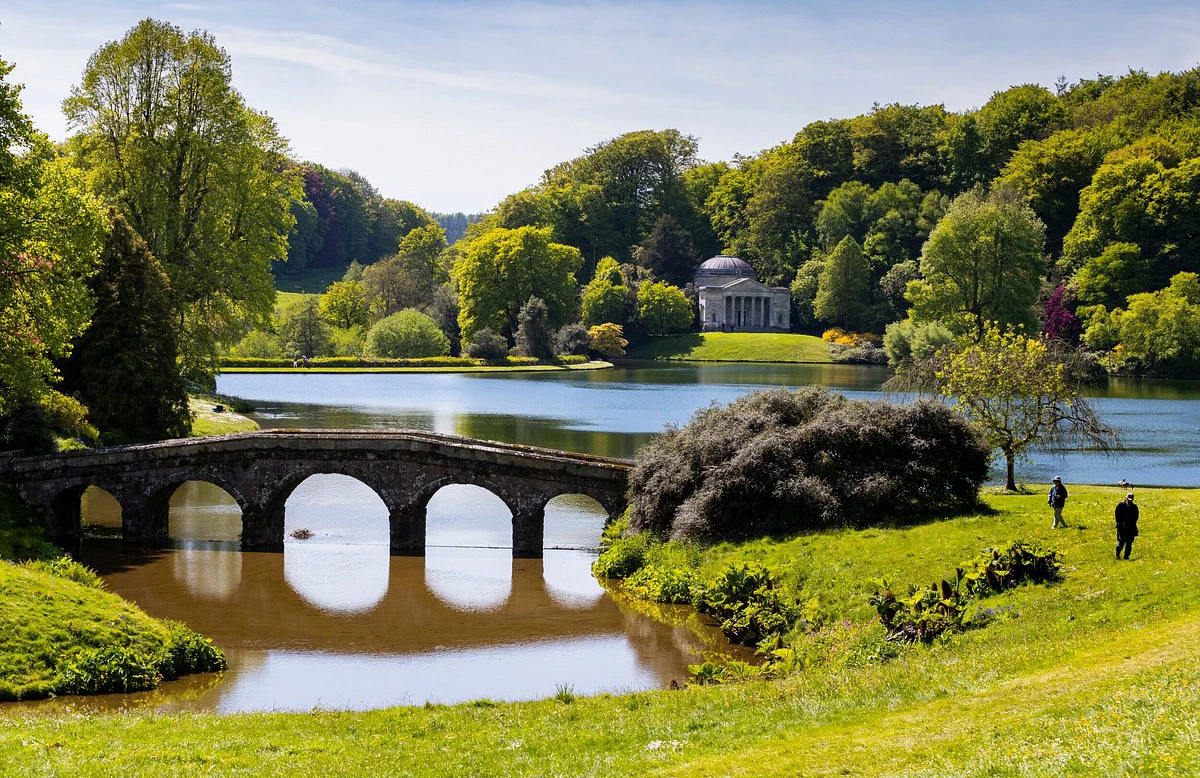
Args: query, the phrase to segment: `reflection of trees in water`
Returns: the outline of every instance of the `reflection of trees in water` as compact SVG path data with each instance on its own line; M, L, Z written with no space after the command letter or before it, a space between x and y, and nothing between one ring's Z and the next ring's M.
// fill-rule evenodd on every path
M466 437L545 447L618 458L631 458L637 449L652 437L651 433L606 432L598 430L570 429L567 425L580 425L580 420L493 414L460 414L456 420L454 433Z
M85 527L118 531L122 530L122 508L118 501L108 492L96 486L88 486L84 491L81 498L81 518Z
M193 596L206 599L229 600L241 585L242 567L242 554L229 552L227 543L218 542L185 540L180 542L174 553L170 554L175 580L183 584Z

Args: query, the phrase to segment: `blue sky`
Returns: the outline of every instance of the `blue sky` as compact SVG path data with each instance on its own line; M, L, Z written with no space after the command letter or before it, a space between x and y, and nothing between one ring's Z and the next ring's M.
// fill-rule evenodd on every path
M698 137L703 158L717 160L752 153L787 139L810 120L861 114L875 102L942 103L953 111L976 107L1007 85L1124 72L1128 67L1177 71L1200 63L1200 4L1174 2L774 2L738 3L684 2L311 2L6 0L0 8L0 56L17 65L12 78L26 85L23 101L39 126L58 140L67 131L59 106L94 50L148 16L211 31L232 57L235 82L249 104L274 116L298 157L362 172L384 193L442 211L488 209L507 194L536 182L543 170L605 139L633 129L674 127Z

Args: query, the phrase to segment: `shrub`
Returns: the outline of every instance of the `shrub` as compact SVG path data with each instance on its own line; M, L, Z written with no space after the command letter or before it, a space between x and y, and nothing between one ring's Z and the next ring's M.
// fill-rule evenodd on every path
M1030 541L1015 540L1001 547L987 549L974 559L963 563L958 572L971 596L982 597L1027 583L1044 583L1061 580L1061 557L1057 551L1044 549L1040 544Z
M538 297L531 296L518 315L518 328L515 334L515 344L514 353L521 356L534 357L543 360L551 360L555 354L554 334L550 328L549 313L546 303Z
M625 348L629 343L623 336L623 329L621 325L610 322L594 326L589 329L590 350L608 358L618 358L625 356Z
M331 333L331 344L335 357L343 357L360 358L365 354L366 342L364 331L361 326L352 326L354 327L333 329Z
M933 357L937 351L954 343L954 337L950 330L939 322L914 323L912 319L888 324L883 339L883 347L890 363L896 367L911 359L924 360Z
M95 649L86 649L66 659L59 667L61 682L56 690L60 693L81 694L126 693L154 688L162 679L157 664L152 657L128 647L118 646L107 646Z
M757 645L772 636L780 636L788 632L799 619L800 613L795 601L783 592L769 569L757 563L743 563L726 566L714 581L706 585L698 609L722 620L721 627L726 636L734 642L747 645Z
M633 571L624 581L622 589L639 598L659 603L676 604L692 604L699 579L693 570L674 566L663 566L650 564Z
M412 308L391 315L374 324L367 334L366 351L373 357L396 358L412 358L449 356L451 343L432 318Z
M481 360L488 364L503 364L508 354L508 344L504 337L489 328L484 328L479 330L473 335L468 344L466 350L469 357Z
M99 441L99 430L88 421L88 409L76 399L54 390L50 390L38 398L38 403L42 409L47 420L54 429L69 436L91 443Z
M283 348L276 336L261 330L255 329L250 332L240 341L230 349L230 355L234 357L244 357L277 359L283 357Z
M797 391L773 390L749 394L724 407L713 406L696 414L686 427L667 431L642 448L630 477L630 529L678 539L722 540L820 529L846 525L861 526L895 523L976 506L979 486L987 474L989 451L966 421L945 406L928 400L906 405L849 400L813 387Z
M684 292L679 288L666 283L654 282L643 282L638 289L636 300L636 308L638 319L646 333L653 335L685 332L693 328L694 313L690 302Z
M555 336L555 350L558 355L587 355L590 345L590 338L587 330L582 324L574 323L560 328Z
M646 533L640 533L635 535L619 537L603 550L591 567L596 578L609 579L625 578L640 569L653 542L652 538Z
M167 620L168 637L165 652L157 664L157 668L162 677L168 680L172 680L186 674L221 671L227 668L227 661L222 651L213 645L210 639L200 635L181 623Z
M963 629L966 612L972 600L961 585L961 578L954 585L945 580L926 588L911 588L906 596L898 597L887 579L875 581L880 588L871 596L870 600L887 632L887 641L928 643L943 633Z

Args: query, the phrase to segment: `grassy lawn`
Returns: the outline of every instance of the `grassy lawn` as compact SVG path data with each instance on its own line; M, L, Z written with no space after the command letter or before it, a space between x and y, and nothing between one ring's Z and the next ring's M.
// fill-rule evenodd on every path
M750 558L767 561L835 617L830 627L814 636L807 669L782 679L725 686L513 704L482 702L358 713L207 715L0 715L0 750L7 775L503 775L796 775L911 776L1190 775L1200 770L1200 491L1141 489L1142 531L1130 562L1113 561L1112 507L1118 499L1117 489L1076 487L1066 513L1069 529L1053 531L1042 494L987 497L994 512L903 528L829 532L775 543L759 541L701 551L703 566ZM996 615L985 625L933 645L886 650L865 600L875 575L920 584L951 574L956 563L1012 537L1039 540L1065 553L1066 579L1053 586L1026 586L986 599ZM847 649L838 636L856 634L879 653Z
M827 344L818 337L787 333L731 333L709 332L653 337L629 350L628 357L636 359L661 359L670 360L820 363L832 362Z
M167 623L150 617L133 604L95 586L94 575L77 565L69 564L65 569L94 585L86 585L49 571L58 567L36 562L33 567L0 561L0 700L44 697L61 690L67 682L64 668L90 650L119 649L137 661L153 666L160 662L172 639L172 631ZM111 666L106 670L91 669L92 673L115 672Z
M464 367L304 367L223 367L221 373L465 373L491 372L495 373L518 372L539 372L569 370L592 370L612 368L612 363L601 361L591 361L578 364L558 365L547 364L539 365L479 365Z
M212 410L221 401L203 397L189 396L189 410L193 416L191 436L196 437L219 435L257 430L261 427L253 420L226 407L223 412L219 413Z
M302 293L317 294L322 293L334 282L342 279L346 271L346 267L328 268L306 268L298 273L290 274L282 271L275 274L275 286L278 291L284 293Z
M306 297L313 296L307 293L277 291L275 303L276 310L282 309L297 301L301 300Z

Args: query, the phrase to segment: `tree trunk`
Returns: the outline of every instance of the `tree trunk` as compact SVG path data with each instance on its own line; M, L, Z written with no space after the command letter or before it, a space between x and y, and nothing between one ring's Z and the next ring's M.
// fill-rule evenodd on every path
M1016 491L1016 487L1014 475L1014 455L1008 452L1005 452L1007 477L1006 489L1010 491Z

